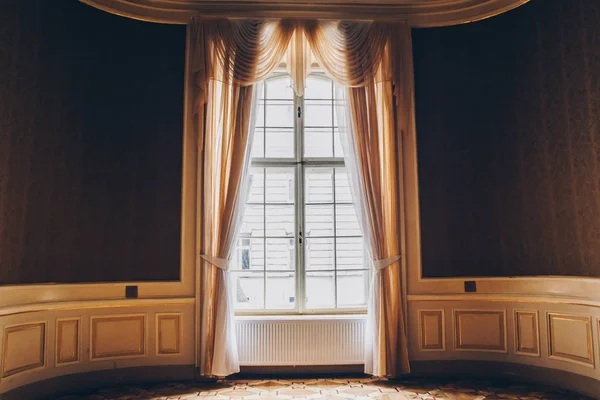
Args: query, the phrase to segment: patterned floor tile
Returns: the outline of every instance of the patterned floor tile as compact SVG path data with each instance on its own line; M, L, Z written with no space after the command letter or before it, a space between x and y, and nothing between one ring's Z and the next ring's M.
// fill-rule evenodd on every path
M443 380L421 379L387 380L386 379L362 378L275 379L255 380L224 380L214 383L173 383L133 386L123 386L103 389L90 393L53 398L49 400L229 400L442 400L591 400L587 398L561 390L552 388L493 381L489 380Z

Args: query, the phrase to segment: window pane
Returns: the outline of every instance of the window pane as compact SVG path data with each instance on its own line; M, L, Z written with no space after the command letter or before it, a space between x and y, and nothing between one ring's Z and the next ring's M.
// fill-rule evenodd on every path
M330 270L334 269L334 238L307 238L305 241L305 262L306 270Z
M265 100L261 100L258 107L257 111L255 127L264 127L265 121L265 104Z
M294 105L292 100L266 100L266 127L286 127L293 128L294 120Z
M247 203L263 203L264 199L264 168L250 168L250 190L248 196Z
M266 291L266 309L290 309L295 307L295 274L292 272L267 272Z
M337 273L337 295L338 307L362 307L366 306L367 298L367 287L369 276L368 271L345 271Z
M336 205L336 236L360 236L361 234L357 218L354 207L354 205Z
M340 158L344 156L340 136L340 132L338 128L334 128L334 157L338 157Z
M365 255L364 243L362 238L336 238L336 261L338 270L349 269L368 269L369 267Z
M280 77L267 80L266 85L266 97L269 99L288 99L292 100L294 96L294 93L292 89L292 84L289 75Z
M335 289L334 272L318 272L310 271L306 273L306 305L308 309L333 308L335 307Z
M305 168L305 203L333 203L333 168Z
M333 127L333 108L331 100L307 100L305 102L304 123L306 127Z
M267 168L266 173L267 184L266 187L266 203L289 203L293 204L295 201L294 197L295 189L295 170L292 168Z
M240 231L240 236L247 236L260 237L264 236L264 205L257 205L247 204L245 207L243 220L242 225Z
M295 218L294 205L266 205L266 222L267 236L274 237L295 237L294 233L295 231L294 226Z
M277 239L269 238L266 243L267 255L267 270L286 270L295 271L295 244L294 246L295 239L291 238Z
M305 205L305 221L306 237L323 236L333 236L334 232L333 215L333 205Z
M319 79L319 78L312 76L308 76L306 82L305 93L304 95L305 99L331 99L333 94L332 89L332 82L328 78L322 79L324 78Z
M264 128L257 128L255 131L252 144L252 157L255 158L260 158L264 157Z
M231 270L251 270L262 271L264 268L264 239L248 238L240 238L238 241L238 245L231 259Z
M264 305L264 272L231 272L232 286L233 293L236 304L236 309L262 309Z
M266 128L266 152L265 157L270 158L290 158L294 157L294 134L293 129L277 128Z
M345 168L335 168L335 187L336 191L335 195L336 199L336 203L352 203L352 198L348 178L347 172Z
M304 133L304 157L333 157L332 130L331 128L305 128Z

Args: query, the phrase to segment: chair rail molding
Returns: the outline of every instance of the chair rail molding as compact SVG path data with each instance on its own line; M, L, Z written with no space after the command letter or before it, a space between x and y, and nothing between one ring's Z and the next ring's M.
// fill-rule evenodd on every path
M175 24L185 24L193 16L221 17L276 18L292 17L297 18L326 18L405 20L413 27L447 26L471 22L491 17L505 12L524 4L530 0L344 0L209 0L79 0L82 2L102 10L115 14L144 21Z

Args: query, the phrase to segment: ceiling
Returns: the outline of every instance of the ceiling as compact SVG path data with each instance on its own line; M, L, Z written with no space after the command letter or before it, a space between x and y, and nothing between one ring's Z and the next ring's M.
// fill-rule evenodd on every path
M525 3L530 0L79 0L85 3L108 12L136 19L155 22L184 24L193 16L249 17L266 18L321 18L354 19L406 20L414 27L446 26L470 22L494 16L510 10Z

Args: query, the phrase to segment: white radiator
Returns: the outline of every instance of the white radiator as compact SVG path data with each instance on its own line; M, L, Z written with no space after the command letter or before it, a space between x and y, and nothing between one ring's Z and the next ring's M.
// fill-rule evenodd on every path
M247 366L263 366L276 365L283 366L312 365L352 365L364 363L364 342L365 320L363 316L338 317L274 317L237 317L236 328L240 364Z

